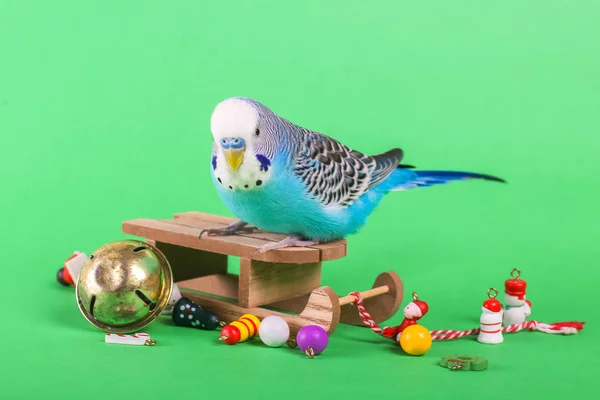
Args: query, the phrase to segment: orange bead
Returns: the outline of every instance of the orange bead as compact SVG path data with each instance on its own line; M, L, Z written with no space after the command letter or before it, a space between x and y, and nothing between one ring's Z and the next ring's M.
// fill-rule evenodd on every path
M408 327L403 330L400 336L399 343L402 348L407 354L414 355L423 355L429 350L432 344L432 338L430 332L423 326L416 324Z

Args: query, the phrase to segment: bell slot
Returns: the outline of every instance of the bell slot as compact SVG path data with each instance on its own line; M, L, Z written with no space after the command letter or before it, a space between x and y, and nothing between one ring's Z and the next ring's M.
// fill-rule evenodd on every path
M95 295L91 297L90 304L89 309L90 307L90 314L93 315L94 313L94 306L96 301L96 297Z
M147 248L144 246L137 246L139 247L135 247L133 250L133 252L138 252Z
M146 295L139 290L135 290L135 294L148 306L150 310L154 310L155 306L156 308L156 303L151 301Z

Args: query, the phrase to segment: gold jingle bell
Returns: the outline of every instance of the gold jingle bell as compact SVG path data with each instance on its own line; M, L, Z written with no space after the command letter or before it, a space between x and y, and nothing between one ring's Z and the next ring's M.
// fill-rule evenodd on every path
M167 259L161 251L148 243L136 240L123 240L106 244L95 251L85 263L78 277L76 288L76 296L79 309L86 319L97 328L109 333L125 333L136 332L153 322L167 306L173 287L172 271Z

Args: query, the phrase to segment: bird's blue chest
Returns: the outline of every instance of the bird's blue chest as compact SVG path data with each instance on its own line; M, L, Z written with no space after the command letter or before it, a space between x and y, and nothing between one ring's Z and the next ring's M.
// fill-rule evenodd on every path
M320 214L318 205L306 197L305 189L299 180L293 175L286 173L273 174L258 187L256 185L247 188L241 187L231 189L218 180L213 172L214 183L221 198L231 212L238 218L248 223L259 227L264 230L292 234L301 234L303 229L300 221L304 221Z

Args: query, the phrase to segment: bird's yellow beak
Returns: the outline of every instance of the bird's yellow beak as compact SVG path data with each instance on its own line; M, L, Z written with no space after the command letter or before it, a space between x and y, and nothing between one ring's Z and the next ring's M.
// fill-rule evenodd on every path
M224 152L226 160L230 167L235 171L237 171L243 160L244 153L245 149L229 149Z

